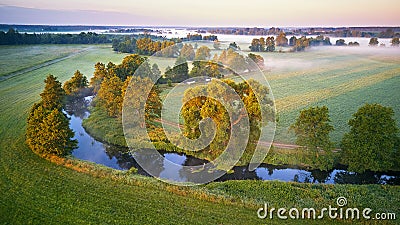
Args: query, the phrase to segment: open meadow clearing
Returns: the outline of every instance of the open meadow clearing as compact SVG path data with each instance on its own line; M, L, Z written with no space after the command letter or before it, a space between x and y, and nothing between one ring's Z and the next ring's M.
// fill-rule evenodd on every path
M254 224L266 222L257 218L256 210L265 202L270 202L275 207L313 207L320 208L335 204L335 199L340 196L347 196L352 207L370 207L376 212L394 212L399 215L399 201L399 186L366 185L331 185L252 181L240 181L218 182L194 188L180 187L166 184L155 179L120 172L90 163L72 159L72 163L79 166L61 166L48 161L34 154L25 144L25 131L27 114L33 103L39 101L39 94L44 86L43 81L48 74L56 75L61 82L68 80L77 69L90 78L94 70L94 64L99 61L105 63L109 62L120 63L125 55L114 53L109 46L103 45L86 46L78 45L72 49L88 49L67 59L0 81L0 175L0 186L2 193L0 200L0 223L27 224L93 223L98 224ZM265 75L271 77L270 84L276 97L279 119L277 138L281 141L292 141L292 136L287 134L286 129L297 115L299 109L312 105L328 105L336 130L334 134L339 138L347 127L346 122L359 106L366 102L377 102L394 108L398 122L400 114L399 109L400 101L397 95L400 85L400 66L399 55L378 60L372 55L357 54L348 56L323 51L317 52L319 59L314 59L318 67L301 67L300 72L282 67L282 73L271 65L271 71ZM15 54L16 58L8 57L2 59L2 64L11 66L3 73L8 73L38 65L35 57L19 60L20 54ZM313 61L313 51L299 54L265 54L266 63L281 60ZM56 45L49 54L46 47L38 55L45 60L54 59L54 52L65 52L66 56L75 52L68 50L69 46ZM359 221L327 220L288 220L283 222L291 224L338 224ZM0 55L11 51L10 47L0 48ZM22 52L26 51L33 46L15 47ZM281 220L276 220L270 222L281 224ZM295 103L282 101L286 99Z

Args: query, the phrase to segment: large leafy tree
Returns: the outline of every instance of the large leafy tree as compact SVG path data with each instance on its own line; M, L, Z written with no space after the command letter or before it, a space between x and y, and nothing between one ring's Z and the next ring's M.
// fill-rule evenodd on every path
M35 103L31 109L27 120L26 141L27 145L35 152L41 155L46 155L53 154L62 156L70 153L77 145L77 141L71 139L75 136L73 132L69 127L69 121L65 114L61 111L63 106L63 101L65 93L61 87L61 84L54 76L50 75L45 79L45 88L41 95L41 100L39 103Z
M378 38L374 37L372 38L371 38L369 42L369 46L377 46L379 43Z
M299 116L291 127L294 131L297 137L296 144L301 146L305 146L312 154L314 164L320 169L325 170L332 168L333 164L331 153L332 148L333 144L330 140L329 136L330 132L334 130L333 126L330 125L329 112L327 106L319 107L309 107L308 109L301 110ZM320 153L324 152L324 154Z
M186 59L191 61L192 60L195 58L195 52L193 46L190 44L184 44L180 52L180 56L186 58Z
M282 32L277 36L276 41L276 45L279 46L283 46L283 47L288 45L288 39L286 38L286 34L283 32Z
M165 73L166 77L167 78L173 82L181 82L189 78L189 75L188 64L186 60L186 58L179 56L181 57L178 57L173 68L168 69Z
M161 114L162 104L160 96L160 91L157 85L155 85L148 77L144 78L132 76L129 76L123 85L121 89L125 107L129 107L131 108L138 109L138 117L145 117L146 122L152 121L156 118L159 118ZM142 95L143 90L150 90L149 95L145 96ZM140 97L145 97L147 99L140 99ZM140 125L144 128L145 123ZM141 88L135 88L139 86Z
M393 47L398 47L400 45L400 41L399 37L394 37L393 39L392 37L391 44Z
M210 53L210 49L206 46L202 46L198 48L195 54L195 60L205 60L209 59L211 55Z
M203 119L208 118L212 118L216 125L216 131L214 139L206 150L208 155L215 156L219 155L225 148L229 140L231 133L231 126L229 116L224 106L214 99L205 97L211 94L211 96L218 96L226 102L231 102L230 109L231 110L234 124L239 124L244 117L242 110L235 110L235 104L232 100L232 93L228 91L217 81L213 80L208 84L187 89L182 100L185 103L182 108L181 113L184 120L184 133L189 138L198 138L200 134L199 122ZM250 128L250 135L248 145L242 159L246 162L250 161L252 151L255 149L260 133L260 124L272 121L273 117L267 115L273 115L271 108L273 103L268 97L269 89L256 81L250 80L246 82L236 83L231 80L223 80L223 82L230 86L240 97L243 102L249 116ZM264 117L269 121L263 121L261 113L268 116Z
M49 75L45 80L45 86L44 91L40 94L41 98L41 103L45 109L51 110L53 109L57 109L61 110L64 104L65 96L65 92L63 88L62 89L61 84L57 79L57 78L52 75Z
M78 70L77 70L72 78L64 83L63 88L66 94L69 95L74 96L79 95L80 92L85 88L87 88L88 84L87 78Z
M266 42L265 40L265 44L266 46L265 51L270 52L274 52L275 50L275 41L274 37L267 37Z
M135 54L125 56L121 64L118 65L113 68L113 72L114 71L116 76L118 76L124 82L127 77L128 76L132 76L142 63L146 61L146 58L139 56L141 55ZM109 72L110 73L111 73L110 69Z
M250 46L249 47L251 51L255 52L259 52L264 51L265 43L263 47L260 41L260 39L256 38L255 37L252 41Z
M294 51L304 51L308 46L309 48L309 39L304 36L302 36L302 37L295 40L295 44L293 48Z
M190 75L191 77L206 76L210 77L221 78L222 76L221 72L220 71L220 65L219 65L215 62L210 60L208 61L197 61L193 62L193 67L191 71L190 70Z
M121 114L123 99L122 93L122 89L123 83L119 77L115 76L112 76L114 77L104 79L101 85L100 89L98 93L98 99L100 106L104 107L107 111L109 116L116 117L117 117Z
M342 145L342 157L345 164L348 164L349 170L359 172L364 172L365 170L380 171L391 169L395 160L399 153L396 146L398 143L399 139L397 135L398 130L394 116L394 112L392 108L383 106L378 104L365 104L354 114L352 119L349 120L350 132L344 135L341 145Z
M109 73L105 65L105 64L98 62L94 65L95 69L92 77L90 80L90 85L93 89L93 92L96 94L100 88L101 83L105 77L107 77Z

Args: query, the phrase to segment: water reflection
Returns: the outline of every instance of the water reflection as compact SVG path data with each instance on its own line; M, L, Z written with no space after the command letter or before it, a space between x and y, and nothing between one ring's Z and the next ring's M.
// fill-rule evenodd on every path
M290 168L283 166L276 166L263 164L254 171L249 171L247 166L234 167L232 172L221 177L216 181L237 180L277 180L290 182L315 183L344 184L383 184L400 185L400 172L394 172L378 173L374 172L356 173L347 171L343 168L329 171L311 170L310 171L297 168ZM87 107L91 100L91 96L84 99L76 100L66 106L65 111L70 119L70 127L75 131L75 138L79 141L78 149L74 150L72 155L78 158L107 166L116 169L123 170L127 170L133 167L138 168L138 173L144 175L148 175L137 163L127 148L118 147L104 144L96 140L88 134L82 126L82 120L88 117L89 113ZM189 171L182 166L202 165L208 162L206 161L180 153L175 153L159 151L163 157L160 157L144 149L135 153L135 157L142 157L148 162L154 164L154 168L159 168L155 173L161 178L176 181L191 181L191 176L200 171ZM200 176L207 176L210 174L200 172Z

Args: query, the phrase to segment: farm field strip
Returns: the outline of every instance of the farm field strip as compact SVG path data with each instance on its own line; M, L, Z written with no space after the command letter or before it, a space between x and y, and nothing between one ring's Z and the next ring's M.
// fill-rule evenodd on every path
M80 52L88 47L84 45L63 45L59 46L47 45L40 46L34 45L29 45L27 46L0 46L0 76L6 76L13 73L45 63L50 61L68 56ZM19 60L12 60L17 59Z
M295 77L302 76L309 74L315 74L323 72L337 72L346 71L349 69L363 68L367 65L371 66L371 64L373 65L378 64L382 66L382 63L377 63L370 60L363 59L359 59L356 61L350 62L346 62L348 61L332 64L334 63L327 63L323 65L318 66L307 69L299 69L295 71L288 72L284 72L279 69L275 70L270 73L265 74L266 78L270 81L272 81L291 78ZM287 66L290 67L290 65Z
M274 81L271 82L272 92L273 90L275 99L278 99L294 95L304 94L308 92L323 89L342 84L347 82L354 81L358 79L376 74L400 67L398 65L382 66L375 65L370 67L366 66L367 70L359 69L344 69L343 72L335 72L325 71L320 73L314 74L309 74L302 77L298 77L284 80Z
M400 68L396 68L391 70L372 75L331 87L309 92L302 94L298 95L294 95L282 98L275 100L276 106L278 112L286 111L296 109L302 106L307 105L313 102L319 101L340 95L344 94L347 92L355 90L364 87L369 86L393 77L400 76Z

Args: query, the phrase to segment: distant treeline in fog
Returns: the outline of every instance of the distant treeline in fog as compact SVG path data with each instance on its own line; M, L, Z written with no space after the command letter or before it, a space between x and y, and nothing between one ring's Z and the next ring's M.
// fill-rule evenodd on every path
M99 34L91 32L82 32L78 34L65 34L43 33L38 34L34 33L32 34L24 33L20 33L11 28L6 32L0 30L0 45L13 45L36 44L90 44L111 43L110 38L103 34Z
M382 38L387 38L400 37L400 27L359 27L337 28L324 28L326 27L318 28L274 28L276 27L268 28L259 28L256 27L252 28L207 28L203 29L203 32L208 32L214 34L222 34L245 35L254 35L267 36L278 35L282 32L284 32L288 35L328 35L332 37L365 37L369 38L373 37Z

